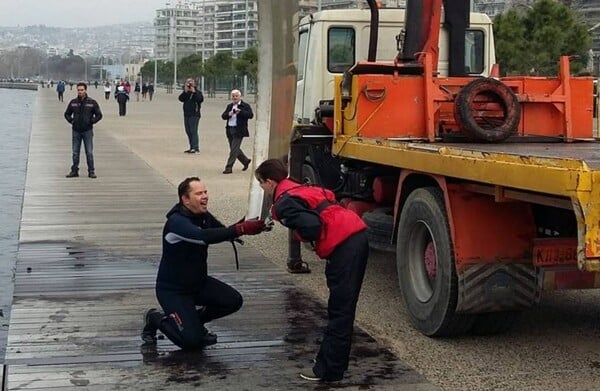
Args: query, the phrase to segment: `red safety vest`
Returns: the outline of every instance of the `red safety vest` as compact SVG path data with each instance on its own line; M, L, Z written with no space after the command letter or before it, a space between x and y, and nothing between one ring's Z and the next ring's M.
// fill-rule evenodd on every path
M285 179L277 185L274 194L274 204L270 211L273 219L279 221L274 211L275 204L284 196L290 196L297 197L303 200L308 204L309 208L318 212L321 220L321 229L320 238L315 241L314 245L316 254L322 258L327 258L339 244L355 233L365 230L367 226L357 214L343 207L336 202L334 193L329 190L320 187L300 184L289 179ZM297 233L295 236L302 240Z

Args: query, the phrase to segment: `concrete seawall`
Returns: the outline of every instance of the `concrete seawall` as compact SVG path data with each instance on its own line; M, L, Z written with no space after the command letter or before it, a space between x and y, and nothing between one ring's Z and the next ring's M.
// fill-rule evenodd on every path
M24 83L4 82L0 82L0 88L11 89L33 90L38 90L38 85L33 83Z

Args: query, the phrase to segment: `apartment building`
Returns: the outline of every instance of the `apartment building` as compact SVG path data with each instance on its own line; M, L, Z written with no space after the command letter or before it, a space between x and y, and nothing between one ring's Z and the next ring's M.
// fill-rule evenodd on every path
M243 52L246 48L256 45L258 25L257 0L181 0L174 3L168 2L164 8L156 10L156 16L154 20L155 36L155 54L157 58L173 61L197 53L202 54L204 58L209 58L220 52L231 52L236 56Z

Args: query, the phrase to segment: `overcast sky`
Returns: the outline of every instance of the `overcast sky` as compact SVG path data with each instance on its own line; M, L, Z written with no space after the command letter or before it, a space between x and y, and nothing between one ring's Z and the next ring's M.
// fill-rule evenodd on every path
M155 15L155 10L164 7L168 0L0 0L0 26L22 26L43 24L47 26L58 27L73 27L96 26L111 24L145 21L151 22Z

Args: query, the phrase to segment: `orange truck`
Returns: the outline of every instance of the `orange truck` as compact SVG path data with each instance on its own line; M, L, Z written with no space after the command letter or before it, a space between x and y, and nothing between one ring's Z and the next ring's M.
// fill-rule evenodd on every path
M521 311L537 303L543 291L600 288L600 147L593 136L593 78L571 76L568 57L560 58L560 73L554 77L498 77L494 62L492 24L484 15L469 13L469 0L407 0L405 11L379 9L375 0L368 0L361 19L337 22L323 10L296 22L280 0L259 3L259 16L275 15L269 26L262 25L261 54L264 93L258 126L270 129L267 135L257 134L258 155L277 156L288 151L291 176L333 189L340 203L360 214L368 225L372 247L395 252L400 290L413 325L427 336L448 336L466 333L489 334L507 331ZM390 29L388 14L398 17L396 34L378 35L381 20ZM391 38L397 54L381 60L377 52ZM299 257L298 243L290 242L290 257ZM326 84L330 85L330 92L314 93ZM331 67L332 61L341 64L341 68Z

